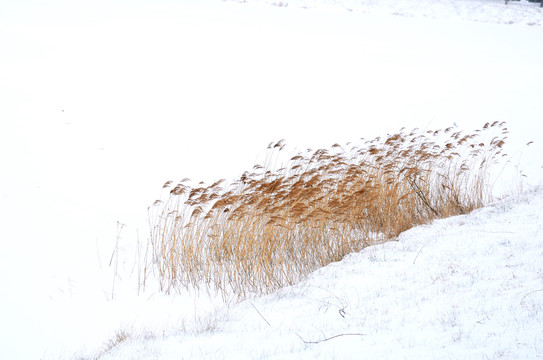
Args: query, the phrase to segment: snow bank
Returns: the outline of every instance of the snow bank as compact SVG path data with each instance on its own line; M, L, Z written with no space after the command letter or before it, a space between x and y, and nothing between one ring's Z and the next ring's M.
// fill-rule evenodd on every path
M491 121L508 121L510 170L528 175L527 182L536 185L543 180L543 104L540 93L543 76L541 38L541 26L541 12L535 3L511 2L507 7L500 1L422 1L310 2L317 7L309 12L291 0L288 7L215 1L103 1L2 1L0 16L0 240L0 273L2 277L0 359L70 358L79 351L93 354L122 327L134 336L131 345L110 353L119 357L209 357L300 357L352 356L356 349L380 354L421 348L421 357L444 353L439 343L462 355L516 357L541 355L540 340L533 331L534 321L540 320L541 271L535 255L540 255L541 223L538 192L531 203L514 204L510 214L498 205L462 219L445 220L427 230L413 229L397 242L375 247L317 273L303 285L231 308L206 295L169 298L150 292L136 297L136 244L147 239L147 208L159 195L163 182L189 177L196 181L235 177L252 166L269 142L285 138L290 146L318 148L397 131L400 127L430 129L452 126L468 131ZM343 336L316 344L304 344L351 332L366 334ZM434 234L408 239L421 230ZM137 336L149 330L148 342Z
M282 7L293 7L309 9L338 9L377 15L392 15L416 18L423 18L439 20L485 22L504 24L522 24L532 26L541 26L543 10L538 4L525 1L512 1L506 6L503 0L412 0L406 1L384 0L287 0L283 1L275 0L250 0L249 3L262 3ZM230 0L246 4L247 0Z
M218 310L201 319L199 331L178 329L178 334L157 337L147 334L147 338L136 335L113 349L102 359L163 359L190 358L237 359L304 359L327 358L358 359L362 356L399 359L472 358L536 358L543 355L541 325L543 312L543 192L539 190L501 201L467 215L442 220L406 231L395 241L373 246L317 271L302 283L270 295Z

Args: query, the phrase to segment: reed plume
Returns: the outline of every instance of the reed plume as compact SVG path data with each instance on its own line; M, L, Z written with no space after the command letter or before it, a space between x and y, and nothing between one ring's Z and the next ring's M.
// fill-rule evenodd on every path
M427 131L402 129L396 134L343 146L335 144L329 149L310 150L293 155L285 165L276 169L273 160L286 147L283 140L269 144L266 162L243 173L239 179L230 183L220 180L209 186L200 185L196 187L186 186L187 178L176 184L170 181L163 184L168 193L164 201L157 201L151 209L150 257L146 261L159 280L162 290L167 292L186 287L211 287L227 293L232 291L241 298L254 294L268 293L284 286L293 284L315 270L370 245L393 239L401 232L434 219L467 213L486 204L492 197L488 176L490 167L501 155L507 132L504 122L486 123L483 128L467 135L453 128Z

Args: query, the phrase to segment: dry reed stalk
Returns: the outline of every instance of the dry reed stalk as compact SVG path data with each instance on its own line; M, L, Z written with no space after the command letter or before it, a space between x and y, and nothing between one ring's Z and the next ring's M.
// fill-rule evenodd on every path
M254 293L266 293L296 282L316 269L371 244L394 238L402 231L437 218L466 213L487 203L492 198L487 177L489 170L502 151L507 132L504 123L494 122L471 134L465 135L451 128L425 132L415 129L408 133L403 129L395 134L348 146L333 145L331 149L320 149L294 155L286 165L277 169L279 154L285 147L284 140L269 145L264 165L255 165L252 172L244 172L240 179L223 188L224 180L220 180L209 186L191 187L185 184L186 179L175 185L170 181L164 184L165 189L171 188L168 199L155 202L150 240L153 255L144 269L155 269L162 290L167 291L193 286L214 287L226 293L232 291L242 298Z

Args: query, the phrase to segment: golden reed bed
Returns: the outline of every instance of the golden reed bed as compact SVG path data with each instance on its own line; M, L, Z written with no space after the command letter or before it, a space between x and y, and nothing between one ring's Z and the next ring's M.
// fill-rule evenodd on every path
M244 298L251 294L267 293L296 282L311 272L369 245L395 238L400 232L433 219L466 213L487 203L492 198L488 178L490 166L501 157L507 130L504 123L486 123L483 128L467 135L452 128L434 131L404 130L381 139L361 140L360 144L334 145L329 149L309 150L291 157L281 169L270 166L285 148L283 141L270 144L265 165L257 165L230 184L220 180L209 186L189 187L186 179L176 184L169 181L163 186L170 191L165 200L157 200L150 210L151 231L148 255L145 260L145 280L152 274L158 277L162 291L204 286Z

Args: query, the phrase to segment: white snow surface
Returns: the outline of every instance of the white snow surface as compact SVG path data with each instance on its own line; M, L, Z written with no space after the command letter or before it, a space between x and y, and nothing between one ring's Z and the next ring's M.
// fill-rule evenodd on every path
M507 7L503 7L505 1L493 0L410 0L406 1L388 0L282 0L250 0L251 3L255 2L282 7L293 7L309 9L339 9L370 14L380 14L419 18L428 18L438 20L469 21L509 24L523 24L531 26L541 26L543 10L538 7L540 5L524 1L510 1ZM248 0L229 0L244 3Z
M486 0L246 1L183 0L132 1L5 0L0 3L0 316L0 359L56 359L93 358L137 359L348 358L543 358L541 331L543 288L542 256L543 106L540 87L543 82L542 11L536 3ZM366 249L318 271L297 286L238 304L201 291L168 296L154 291L152 284L138 293L138 263L148 235L147 208L160 195L163 182L189 177L195 182L235 178L258 162L269 142L285 138L292 149L318 148L396 132L401 128L435 129L453 126L467 132L493 121L506 121L510 132L507 142L508 162L499 164L493 174L497 193L513 195L468 215L440 221L405 232L395 241ZM107 342L123 331L130 337L108 351Z
M397 240L369 247L315 272L299 285L283 289L274 294L216 310L198 323L198 327L180 330L176 333L153 337L148 334L129 339L106 355L103 359L192 359L196 358L231 359L357 359L369 357L379 359L499 359L535 359L543 357L543 248L543 194L540 190L502 201L467 215L436 221L432 224L411 229L401 234Z

